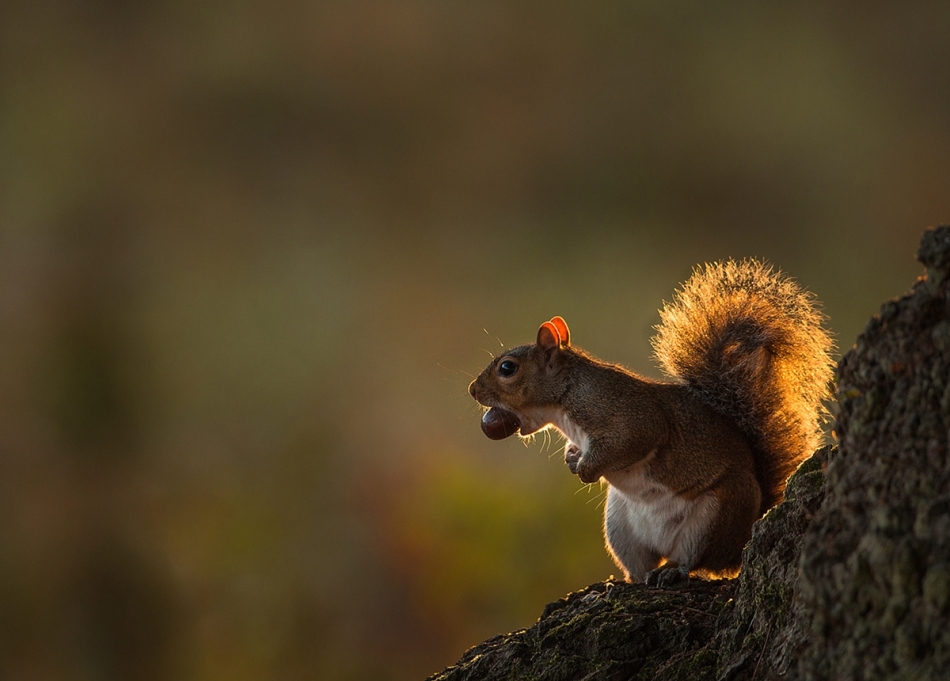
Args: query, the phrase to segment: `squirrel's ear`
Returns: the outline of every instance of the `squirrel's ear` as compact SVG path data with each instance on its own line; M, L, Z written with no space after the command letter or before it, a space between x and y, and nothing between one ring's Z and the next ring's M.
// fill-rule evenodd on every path
M537 339L537 345L545 349L551 349L559 347L561 343L561 339L560 334L556 326L551 322L544 322L539 329Z
M566 345L570 345L570 333L567 325L564 319L559 316L555 316L548 322L556 328L561 344Z

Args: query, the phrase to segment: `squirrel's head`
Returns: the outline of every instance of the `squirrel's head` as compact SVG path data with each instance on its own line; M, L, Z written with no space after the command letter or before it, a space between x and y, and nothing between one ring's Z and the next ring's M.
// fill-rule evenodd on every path
M547 415L560 393L560 375L570 343L570 333L567 325L561 317L555 317L539 327L536 343L516 347L495 358L469 386L469 393L482 405L489 408L482 419L482 429L491 439L503 439L520 430L523 437L529 435L551 423Z

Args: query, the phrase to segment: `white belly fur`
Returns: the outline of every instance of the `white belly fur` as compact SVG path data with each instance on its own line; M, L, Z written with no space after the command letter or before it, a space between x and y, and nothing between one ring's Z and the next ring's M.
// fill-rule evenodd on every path
M618 539L613 533L628 533L636 542L670 560L690 568L694 567L704 548L704 540L718 509L718 500L710 493L691 499L677 495L668 488L650 479L646 462L605 476L608 483L608 504L613 507L611 515L621 521L619 527L606 527L607 539L612 544Z
M710 493L691 499L677 495L667 487L653 480L649 474L650 454L640 462L625 469L607 474L604 478L608 484L608 506L613 507L610 515L620 521L616 527L605 527L608 543L615 546L617 542L628 543L629 539L649 550L689 568L694 566L704 549L703 540L718 511L718 500ZM557 413L548 415L551 423L568 439L565 449L575 445L583 455L589 447L589 436L560 409Z

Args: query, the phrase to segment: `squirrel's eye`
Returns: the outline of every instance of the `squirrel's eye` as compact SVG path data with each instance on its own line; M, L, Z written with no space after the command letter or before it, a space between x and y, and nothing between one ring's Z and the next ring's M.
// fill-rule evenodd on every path
M514 360L504 360L499 364L498 371L499 375L503 377L511 377L519 370L519 366Z

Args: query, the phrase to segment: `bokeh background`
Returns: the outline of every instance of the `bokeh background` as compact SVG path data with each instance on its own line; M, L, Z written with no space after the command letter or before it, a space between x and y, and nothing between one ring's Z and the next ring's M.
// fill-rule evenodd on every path
M579 346L655 377L648 344L659 305L698 263L724 257L763 256L790 273L822 300L841 349L847 349L883 300L904 292L921 270L913 258L922 229L950 218L950 3L732 3L623 1L483 3L277 0L236 2L16 0L0 3L0 677L14 679L409 679L426 677L487 636L532 624L545 603L616 572L600 544L601 488L583 486L565 470L556 440L491 442L482 436L466 384L501 346L531 341L541 320L563 314Z

